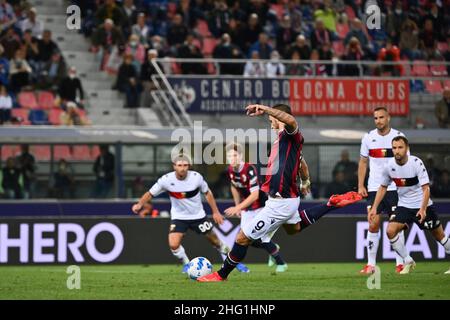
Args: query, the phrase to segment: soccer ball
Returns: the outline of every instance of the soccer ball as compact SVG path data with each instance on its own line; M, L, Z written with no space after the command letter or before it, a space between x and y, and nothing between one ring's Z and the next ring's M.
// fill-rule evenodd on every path
M204 257L197 257L193 259L189 262L189 264L187 274L190 279L195 280L198 278L209 274L212 273L212 265L209 260Z

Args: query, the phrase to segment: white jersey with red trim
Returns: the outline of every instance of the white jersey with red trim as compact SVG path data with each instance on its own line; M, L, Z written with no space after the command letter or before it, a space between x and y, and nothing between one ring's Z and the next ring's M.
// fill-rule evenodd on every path
M398 206L414 209L420 208L423 200L423 193L422 186L430 183L427 171L421 159L415 156L410 155L407 162L403 165L399 165L394 159L390 159L384 169L382 175L382 180L381 184L384 186L394 183L397 187L397 191L399 199ZM427 207L433 204L432 200L430 198Z
M174 172L169 173L159 178L157 182L153 185L149 191L154 197L166 191L169 193L171 204L171 219L186 220L193 220L205 218L206 214L203 208L200 192L204 193L208 192L209 188L208 185L201 174L195 171L191 171L189 170L184 180L179 180Z
M377 128L365 134L362 139L360 153L361 157L369 158L369 176L367 188L368 192L377 191L382 181L381 177L383 169L389 160L393 158L392 145L392 139L397 136L404 136L403 133L395 129L391 128L389 133L383 136L378 133ZM397 189L393 181L388 187L389 191Z

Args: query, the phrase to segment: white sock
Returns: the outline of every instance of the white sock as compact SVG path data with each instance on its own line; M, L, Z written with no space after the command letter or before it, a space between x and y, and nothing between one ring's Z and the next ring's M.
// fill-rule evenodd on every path
M445 252L448 254L450 254L450 238L449 240L448 236L444 236L444 237L440 242L443 246L445 248Z
M399 235L397 235L392 239L390 239L390 244L391 242L392 247L396 253L400 255L403 259L405 264L409 264L413 260L410 256L406 248L405 244L401 242Z
M187 264L190 261L186 254L184 247L180 245L177 250L171 250L172 254L177 258L182 261L183 264Z
M396 266L405 264L403 258L397 253L395 253L396 259ZM405 247L405 239L404 232L403 230L398 233L399 238L398 242L399 240Z
M368 261L368 265L375 266L376 264L376 257L379 244L379 233L373 233L369 231L368 230L367 239L367 245Z

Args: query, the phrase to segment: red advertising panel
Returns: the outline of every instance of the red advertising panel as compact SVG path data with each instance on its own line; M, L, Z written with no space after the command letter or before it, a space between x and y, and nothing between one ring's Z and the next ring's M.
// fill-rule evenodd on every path
M363 79L359 80L347 79L294 79L290 81L290 94L289 101L292 109L295 115L370 115L376 107L382 106L387 108L392 115L404 116L409 113L409 85L407 80L371 80Z

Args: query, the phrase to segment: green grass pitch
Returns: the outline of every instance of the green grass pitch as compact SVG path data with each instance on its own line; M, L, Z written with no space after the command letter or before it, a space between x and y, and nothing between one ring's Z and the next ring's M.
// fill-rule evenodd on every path
M443 274L450 266L450 262L419 262L415 271L408 275L395 275L393 263L381 263L381 288L370 290L366 286L367 278L357 273L363 263L312 263L290 264L287 272L283 274L273 274L274 269L262 264L250 264L251 272L247 274L232 272L228 281L220 283L198 283L188 279L177 265L89 266L81 266L81 289L67 290L67 266L0 266L0 299L152 299L175 300L211 299L220 300L247 299L257 300L288 299L444 299L450 299L450 275ZM216 264L213 269L220 267Z

